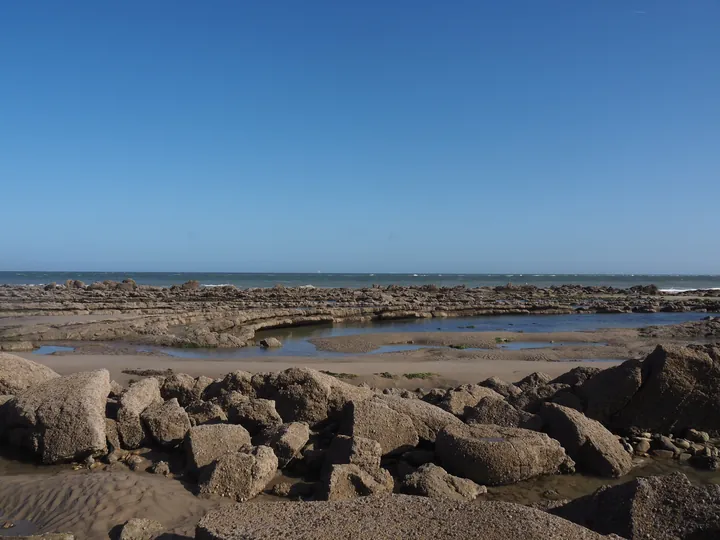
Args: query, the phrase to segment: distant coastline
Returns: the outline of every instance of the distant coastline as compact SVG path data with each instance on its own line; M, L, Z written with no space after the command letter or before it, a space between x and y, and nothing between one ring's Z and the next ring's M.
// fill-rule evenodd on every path
M450 287L464 285L468 287L499 286L509 283L545 287L572 284L586 286L609 286L617 288L628 288L633 286L655 284L661 291L670 293L704 289L720 289L720 275L666 275L644 274L480 274L400 273L224 273L202 272L72 272L4 271L0 274L0 285L32 285L41 286L53 282L61 284L70 279L89 283L108 280L116 281L131 278L141 285L162 286L167 287L184 283L190 280L196 280L206 287L233 285L240 288L272 287L279 284L288 287L310 286L320 288L362 288L374 285L433 285Z

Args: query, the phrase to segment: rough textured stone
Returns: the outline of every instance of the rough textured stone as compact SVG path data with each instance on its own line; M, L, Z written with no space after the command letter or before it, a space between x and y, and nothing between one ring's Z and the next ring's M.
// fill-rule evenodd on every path
M331 465L319 498L326 500L342 500L366 496L393 493L394 481L389 472L383 469L378 469L374 475L353 464Z
M503 380L498 377L491 377L479 383L479 385L491 389L506 398L512 396L522 393L522 390L512 383Z
M487 493L487 487L480 486L471 480L450 475L443 468L433 464L424 464L416 471L406 476L402 481L401 490L405 493L411 495L418 495L433 498L459 500L475 500L478 495Z
M518 427L526 429L539 430L542 426L542 420L537 416L518 409L505 401L494 398L483 398L477 405L466 410L465 420L467 424L492 424L505 427Z
M539 413L544 423L544 430L564 447L566 452L576 463L578 470L595 475L609 477L617 477L626 474L632 467L632 457L623 447L615 435L608 431L603 425L596 421L588 418L578 411L555 404L546 404L541 408Z
M263 490L274 476L278 467L278 460L271 448L264 446L254 447L251 452L239 452L226 454L222 456L204 471L199 483L200 494L214 494L234 498L239 501L243 501L253 498Z
M394 396L380 396L379 399L381 399L392 409L405 415L409 416L412 420L420 439L430 442L434 442L439 432L445 427L449 425L463 425L463 422L455 416L436 406L417 399L406 399Z
M140 417L141 413L152 404L162 403L159 384L157 378L146 378L132 384L122 395L120 399L120 407L118 411L118 432L124 448L129 449L139 448L146 443L146 431Z
M220 397L224 394L232 392L239 392L244 395L249 396L255 396L255 390L251 382L253 375L247 372L239 370L228 374L222 379L213 382L207 385L202 394L202 399L206 401L211 399Z
M605 369L588 380L577 389L578 394L585 404L585 413L588 417L599 421L607 426L611 418L628 404L630 400L640 387L642 383L642 377L641 362L637 360L629 360L618 366Z
M211 511L199 522L196 531L196 540L274 540L281 538L308 540L327 540L350 539L377 540L415 539L480 540L598 540L604 537L587 529L542 511L512 503L498 502L469 502L447 501L403 495L391 495L330 502L288 502L269 505L254 503L230 506Z
M515 483L525 479L544 474L553 474L563 470L572 470L572 462L558 442L544 434L522 429L486 425L462 426L448 426L441 431L436 441L436 454L445 469L452 474L470 479L482 485L502 485Z
M310 431L308 425L303 422L294 422L291 423L269 428L260 437L262 444L271 447L278 459L279 467L283 468L287 466L294 458L298 456L310 437Z
M0 352L0 395L15 395L32 386L46 381L60 376L51 369L43 365L12 354Z
M551 384L566 384L574 387L583 384L603 370L601 368L578 366L550 381Z
M571 501L565 505L552 509L551 513L555 514L604 534L614 534L630 539L676 540L698 540L720 538L720 486L712 484L695 486L681 472L669 475L638 478L624 484L603 487L593 494Z
M382 449L379 443L374 440L362 437L351 437L343 435L337 435L333 439L326 454L325 461L326 473L329 473L329 469L332 465L339 464L353 464L368 472L373 473L380 468L382 453Z
M206 377L201 377L195 378L189 375L182 373L169 375L164 381L161 388L161 393L163 400L169 400L175 397L181 406L185 407L191 403L201 399L204 391L213 381Z
M62 377L53 378L26 389L4 405L0 417L0 431L14 430L11 441L19 442L28 450L41 456L44 463L55 463L82 459L106 453L106 431L105 412L106 402L110 389L110 378L107 370L89 371Z
M192 426L198 425L224 423L228 420L226 413L219 405L211 402L197 401L191 403L185 408Z
M504 400L503 396L491 389L483 386L469 384L448 390L445 396L438 404L440 408L449 412L459 417L464 417L467 410L475 406L483 399L491 399Z
M265 429L277 426L284 422L276 410L274 401L260 398L252 398L248 397L243 400L237 401L228 407L228 419L231 423L241 425L247 429L252 436Z
M419 441L419 437L413 421L410 417L391 408L383 401L375 399L358 402L350 402L346 406L341 429L341 433L354 437L363 437L377 441L380 445L384 455L401 453L415 447Z
M128 521L123 525L117 540L152 540L165 531L165 527L159 522L154 520L134 518Z
M169 447L177 446L184 438L191 426L189 418L186 412L179 404L176 397L163 403L156 403L145 409L141 416L142 420L155 441L162 446Z
M249 448L251 444L251 438L246 429L239 425L210 424L192 427L188 430L184 444L187 458L187 465L190 471L196 474L203 468L227 453L237 452L244 448Z
M260 342L260 346L266 348L275 348L282 347L282 342L278 339L273 337L269 337L269 338L262 339Z

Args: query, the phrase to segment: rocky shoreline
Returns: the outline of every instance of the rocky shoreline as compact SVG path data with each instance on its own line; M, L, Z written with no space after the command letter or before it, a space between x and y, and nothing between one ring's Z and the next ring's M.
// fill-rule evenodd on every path
M579 367L553 379L539 371L512 384L496 377L459 387L410 390L357 386L305 367L254 374L236 371L217 379L173 373L150 374L124 387L112 381L106 369L60 376L47 367L11 354L0 353L0 437L4 448L14 448L46 464L74 463L95 475L155 473L203 498L220 501L196 524L195 539L280 538L401 538L591 538L605 537L670 539L713 538L720 530L720 487L693 485L681 474L632 480L571 501L556 501L542 509L486 499L488 490L548 475L585 475L621 479L650 459L708 470L720 470L720 349L712 344L683 346L658 346L649 356L606 369ZM111 523L120 539L152 539L178 533L171 524L142 519ZM247 502L265 492L289 502Z
M691 294L661 295L655 286L630 288L564 286L545 288L518 286L468 288L463 286L448 288L432 286L411 287L393 286L362 289L330 289L290 288L240 289L233 287L201 287L196 281L168 288L140 286L130 279L121 283L105 282L87 285L77 282L41 287L0 285L0 350L25 350L37 343L51 341L127 341L151 345L181 347L223 347L236 348L254 344L257 330L316 324L420 318L501 315L607 313L720 312L720 291L695 291Z

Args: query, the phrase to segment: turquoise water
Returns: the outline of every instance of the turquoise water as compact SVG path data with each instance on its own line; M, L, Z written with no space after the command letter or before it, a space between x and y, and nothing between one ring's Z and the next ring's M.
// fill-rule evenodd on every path
M398 274L376 273L209 273L101 272L64 272L6 271L0 273L0 284L46 284L51 282L62 283L69 279L82 281L88 283L107 280L120 281L130 277L140 284L162 286L181 284L189 280L196 280L206 286L233 285L242 288L271 287L277 284L288 286L343 287L354 288L369 287L373 285L428 285L451 286L465 285L469 287L506 285L509 281L515 284L529 284L543 287L566 284L574 284L590 286L609 286L625 288L637 285L655 284L662 290L683 290L705 288L720 288L720 275L702 275L552 274L464 274L414 273Z

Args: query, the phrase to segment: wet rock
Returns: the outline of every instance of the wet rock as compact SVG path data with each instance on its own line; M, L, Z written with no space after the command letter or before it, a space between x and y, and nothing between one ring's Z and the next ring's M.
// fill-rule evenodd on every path
M14 430L11 442L20 443L26 450L41 456L43 463L58 463L68 461L81 461L88 456L98 456L106 453L106 434L105 407L110 388L110 379L107 369L89 372L83 372L63 377L54 377L28 388L3 405L0 417L0 431Z
M269 337L269 338L262 339L259 343L261 347L268 348L277 348L282 347L282 344L279 339L273 337Z
M310 433L308 425L303 422L294 422L269 428L262 433L260 437L261 443L272 448L278 460L279 467L284 468L294 459L299 456L301 451L309 439Z
M144 445L147 439L145 427L141 420L140 414L151 405L162 403L159 384L157 378L146 378L132 384L122 395L120 399L120 405L117 416L119 435L124 448L129 449L137 449Z
M696 455L689 458L690 464L695 467L699 469L710 471L716 471L720 469L720 456Z
M464 417L467 411L478 404L481 399L491 399L504 400L503 396L491 389L478 385L464 385L447 391L446 395L438 404L439 407L459 417Z
M452 474L472 480L482 485L503 485L515 483L535 476L573 470L574 464L557 441L542 433L516 428L507 428L489 425L459 426L452 425L445 428L440 432L436 441L435 451L443 467Z
M191 403L186 407L186 411L190 420L192 426L210 424L226 423L228 419L224 410L218 405L212 402L196 401Z
M149 472L160 475L165 476L169 476L171 473L169 465L165 460L156 462L150 467Z
M210 464L225 454L238 452L244 448L249 448L251 444L251 438L246 429L239 425L212 424L192 427L188 430L184 444L189 470L196 475L204 467Z
M715 485L693 486L684 474L675 473L670 475L638 478L624 484L603 487L593 494L572 501L563 506L550 510L554 514L604 534L614 534L630 539L650 538L654 540L705 539L717 538L720 533L720 488Z
M274 476L278 467L278 460L271 448L264 446L254 447L250 452L240 452L225 454L204 470L199 483L199 490L201 494L215 494L236 499L238 501L246 501L258 495L267 485Z
M237 401L228 407L228 419L231 423L241 425L247 429L252 436L265 429L281 425L283 421L275 408L275 402L267 399L246 397L245 399Z
M154 520L134 518L128 521L123 525L117 540L152 540L156 538L165 531L165 527L159 522Z
M146 408L141 415L142 420L155 441L160 445L166 447L174 447L181 443L191 426L189 418L186 412L179 404L176 398L160 403L155 403Z
M517 427L534 430L540 430L542 426L542 421L540 417L518 409L505 401L492 398L484 398L474 407L467 410L465 417L465 422L470 425L477 424L492 424L505 427Z
M270 505L257 503L229 506L209 512L198 524L195 535L198 540L267 540L281 538L306 538L316 540L330 540L360 538L367 540L426 539L501 540L517 539L532 540L564 539L569 540L599 540L603 537L582 527L542 511L511 503L497 502L460 502L401 495L377 496L330 502L291 502Z
M31 342L25 341L12 341L8 342L0 342L0 351L11 353L12 352L28 352L33 351L35 347Z
M378 441L385 455L401 453L415 447L419 441L418 434L413 421L408 415L395 411L382 401L378 400L367 400L359 402L351 402L347 404L341 428L341 433L354 437L362 437Z
M401 488L402 492L411 495L416 495L439 499L464 500L474 500L481 494L487 493L487 488L467 479L454 476L449 474L442 468L433 464L424 464L418 470L407 476L402 480Z
M43 365L12 354L0 352L0 395L16 395L29 388L37 384L59 377L59 375L51 369Z
M450 413L436 406L417 399L410 400L392 396L380 396L379 398L392 409L411 418L420 439L429 442L435 442L438 433L445 427L451 425L463 425L462 421Z
M632 467L632 459L614 435L598 422L588 418L578 411L555 404L545 404L538 412L544 423L544 431L561 444L567 453L575 462L579 470L598 476L617 477L626 474Z
M328 476L325 480L320 496L321 499L330 501L352 499L352 498L392 493L394 485L393 479L389 472L383 469L378 469L377 474L373 475L353 464L332 465Z

